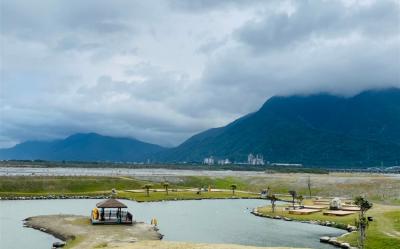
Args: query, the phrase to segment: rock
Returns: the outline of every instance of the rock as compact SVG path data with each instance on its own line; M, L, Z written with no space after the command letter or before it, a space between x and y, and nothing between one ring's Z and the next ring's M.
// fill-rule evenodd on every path
M351 247L349 243L341 243L340 247L346 249L350 249Z
M330 239L330 237L326 236L322 236L324 237L320 237L320 242L324 243L328 243Z
M341 242L337 241L337 238L335 237L333 237L329 239L329 243L336 246L340 246L341 244Z
M63 247L67 244L64 242L54 242L53 245L53 247L58 248Z
M357 230L357 227L353 226L348 224L346 228L347 231L352 232Z
M286 221L292 221L292 219L290 218L284 217L282 218Z
M279 216L274 216L273 219L281 219L281 217Z

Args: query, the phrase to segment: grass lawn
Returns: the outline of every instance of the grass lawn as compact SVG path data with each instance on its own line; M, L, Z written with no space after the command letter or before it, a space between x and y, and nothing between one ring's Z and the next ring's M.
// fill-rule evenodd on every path
M164 192L150 192L150 195L148 196L144 193L135 193L123 191L118 191L118 197L130 199L142 202L149 201L172 200L179 200L202 199L211 199L234 198L258 198L259 195L249 193L235 192L234 196L231 191L217 192L203 192L200 194L196 194L198 193L192 191L176 192L169 191L168 195Z
M372 216L375 221L370 222L367 230L366 249L387 249L400 248L400 207L396 206L390 206L386 205L374 204L373 208L367 212L367 216ZM298 220L312 220L329 221L345 225L349 224L353 226L358 215L356 214L341 217L335 216L325 216L320 212L307 215L298 215L290 214L280 206L276 207L275 213L272 213L271 206L260 208L258 210L261 214L277 216L275 215L283 216ZM357 233L352 233L338 239L343 242L348 242L353 246L357 246Z

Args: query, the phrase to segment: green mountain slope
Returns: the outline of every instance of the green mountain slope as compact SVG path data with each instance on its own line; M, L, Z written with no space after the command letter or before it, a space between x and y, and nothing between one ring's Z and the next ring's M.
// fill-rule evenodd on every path
M176 161L200 161L205 157L211 156L239 161L245 161L249 153L262 153L268 162L302 163L308 165L335 166L353 166L392 165L400 163L400 89L387 89L378 91L367 91L350 98L339 97L325 94L306 96L274 97L268 100L259 111L243 117L224 127L208 130L192 137L179 146L164 152L158 156L159 160Z

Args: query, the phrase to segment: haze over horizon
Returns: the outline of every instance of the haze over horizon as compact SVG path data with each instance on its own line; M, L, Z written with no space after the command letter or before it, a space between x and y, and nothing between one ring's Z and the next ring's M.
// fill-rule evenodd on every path
M169 146L176 145L199 131L224 125L245 114L255 111L270 97L276 95L307 94L326 92L342 96L352 96L364 90L400 86L400 1L332 1L328 2L262 1L115 1L74 1L56 2L48 0L37 2L0 0L0 60L0 149L28 140L46 140L66 137L74 133L96 132L104 135L135 138L143 141Z

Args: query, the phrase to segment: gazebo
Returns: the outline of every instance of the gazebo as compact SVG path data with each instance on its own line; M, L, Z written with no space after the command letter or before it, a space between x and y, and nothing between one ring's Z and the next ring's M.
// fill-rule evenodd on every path
M125 210L127 207L126 205L115 199L112 198L105 200L96 204L96 208L92 209L91 222L93 224L132 224L133 219L132 214Z

